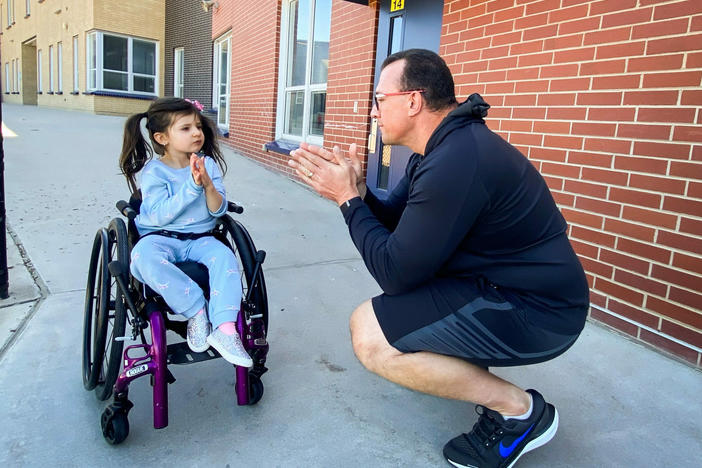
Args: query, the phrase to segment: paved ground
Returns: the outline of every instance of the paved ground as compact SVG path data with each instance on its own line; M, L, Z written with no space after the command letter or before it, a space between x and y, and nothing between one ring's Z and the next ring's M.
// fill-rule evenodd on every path
M447 440L471 427L476 417L471 405L419 394L393 385L365 371L356 360L349 343L348 316L356 305L379 291L353 247L338 209L299 185L227 150L229 170L226 180L229 195L247 208L239 218L249 229L258 247L268 252L265 266L271 314L269 372L264 376L265 396L256 407L236 407L232 368L220 360L172 369L178 381L170 387L170 426L161 430L152 429L149 379L136 380L129 389L135 408L130 412L130 437L117 448L103 442L98 421L104 405L83 389L80 371L83 299L89 252L94 232L115 216L114 201L127 196L127 187L116 165L121 139L122 118L3 104L4 135L7 220L14 237L8 237L11 297L0 302L0 419L5 427L0 436L0 466L135 466L388 467L447 467L440 450ZM697 467L702 453L702 373L594 324L588 324L580 340L563 356L549 363L496 371L521 386L537 388L558 407L562 422L557 437L547 446L522 457L518 466L548 467L623 466Z

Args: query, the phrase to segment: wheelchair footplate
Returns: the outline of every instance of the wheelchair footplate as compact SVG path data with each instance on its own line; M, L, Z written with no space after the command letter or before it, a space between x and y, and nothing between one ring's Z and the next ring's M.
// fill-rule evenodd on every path
M189 347L186 341L182 342L167 345L167 363L169 364L186 365L218 358L222 356L216 350L212 348L200 353L193 352Z

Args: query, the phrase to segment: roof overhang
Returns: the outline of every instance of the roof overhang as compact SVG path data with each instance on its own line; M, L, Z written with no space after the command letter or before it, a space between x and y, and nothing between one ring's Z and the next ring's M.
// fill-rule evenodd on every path
M367 1L369 0L344 0L353 3L354 3L367 6L369 2Z

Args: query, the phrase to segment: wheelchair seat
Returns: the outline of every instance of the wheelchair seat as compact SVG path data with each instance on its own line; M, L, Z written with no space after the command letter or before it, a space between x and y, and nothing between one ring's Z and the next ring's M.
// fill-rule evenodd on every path
M194 261L183 262L175 263L176 266L193 280L202 290L206 300L209 300L209 273L207 268L203 265ZM158 293L145 284L139 283L144 289L144 297L147 299L152 299L160 296ZM138 280L134 279L135 283Z

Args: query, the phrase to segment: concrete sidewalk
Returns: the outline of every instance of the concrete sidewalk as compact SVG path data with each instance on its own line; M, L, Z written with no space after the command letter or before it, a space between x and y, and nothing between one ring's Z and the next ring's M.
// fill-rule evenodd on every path
M468 431L476 418L472 405L411 392L368 373L354 358L349 339L348 316L356 305L379 291L351 242L338 209L309 190L226 149L229 170L225 179L229 197L245 206L245 213L237 217L250 231L258 248L268 251L265 266L271 314L269 372L263 376L265 393L258 406L237 407L232 368L219 359L191 366L170 366L177 380L169 389L170 423L166 429L153 430L149 379L136 380L130 387L130 435L122 445L111 447L102 438L98 420L105 404L83 389L81 377L81 350L83 299L91 242L96 230L118 215L113 203L127 196L127 186L117 169L123 118L3 104L4 124L18 136L4 140L7 218L25 256L9 236L10 290L18 305L0 304L1 343L7 343L0 355L0 419L6 426L0 435L0 466L128 466L397 467L448 467L441 454L443 444L458 433ZM548 363L519 368L497 369L498 374L526 388L538 388L558 409L561 419L558 435L549 445L523 456L517 467L622 466L697 467L702 453L702 373L589 322L578 342L564 355ZM26 264L34 267L36 280L19 281L19 272Z

